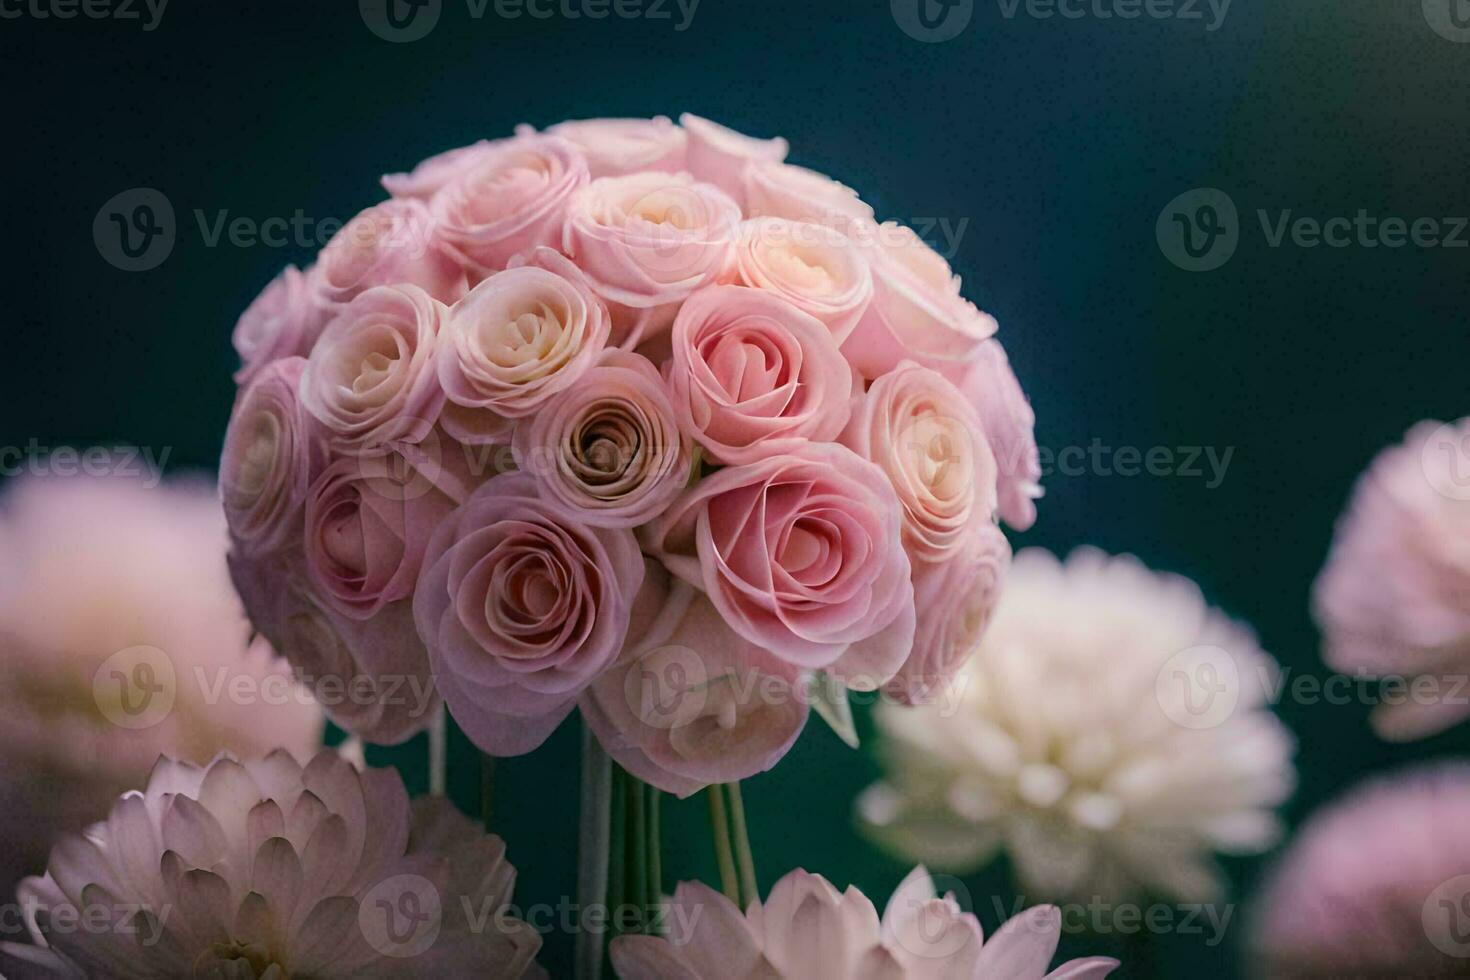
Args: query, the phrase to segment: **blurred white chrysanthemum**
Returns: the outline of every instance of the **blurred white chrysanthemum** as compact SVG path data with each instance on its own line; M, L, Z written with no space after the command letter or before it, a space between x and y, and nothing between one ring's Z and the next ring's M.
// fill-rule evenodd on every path
M540 935L506 911L515 877L502 844L439 797L410 802L401 780L391 768L360 772L334 752L322 751L304 768L282 750L241 763L224 755L205 768L160 759L143 792L130 792L116 802L107 820L61 840L53 850L47 876L23 881L18 898L35 945L0 944L0 965L10 978L57 977L103 980L191 977L213 980L287 980L294 978L374 980L425 977L520 978L532 972Z
M1314 588L1314 612L1324 635L1324 658L1337 670L1366 677L1391 676L1407 680L1407 697L1387 699L1373 713L1372 725L1383 738L1400 741L1428 736L1470 716L1470 704L1461 691L1470 665L1470 417L1455 423L1422 422L1410 429L1403 442L1380 453L1362 477L1336 530L1332 550Z
M1058 908L1039 905L1011 918L992 937L985 938L977 917L962 910L952 895L938 896L928 871L918 866L905 878L888 902L881 921L871 901L853 886L840 893L824 877L798 869L778 880L764 903L753 901L744 913L728 898L699 883L680 883L670 905L668 937L626 936L613 940L610 958L623 980L842 980L1103 980L1119 963L1104 956L1073 960L1052 971L1047 969L1059 943L1062 921Z
M1065 562L1032 548L1016 557L1000 606L975 655L951 686L921 708L878 707L888 779L869 788L859 801L860 816L876 837L906 858L946 870L974 870L1002 850L1010 856L1025 892L1040 898L1120 898L1140 891L1204 901L1218 894L1221 879L1211 852L1252 853L1269 847L1279 834L1273 809L1293 788L1292 739L1265 706L1277 669L1249 629L1208 606L1196 584L1178 576L1153 572L1133 558L1080 548Z
M158 483L154 476L20 478L7 486L0 502L0 668L8 680L0 689L0 837L6 844L0 863L0 885L8 896L21 875L40 871L55 833L79 829L103 816L115 795L141 784L160 754L203 763L222 750L255 755L279 746L305 758L321 745L322 715L264 643L252 646L243 610L227 576L225 520L213 486L203 480ZM89 456L100 470L126 467L125 458Z

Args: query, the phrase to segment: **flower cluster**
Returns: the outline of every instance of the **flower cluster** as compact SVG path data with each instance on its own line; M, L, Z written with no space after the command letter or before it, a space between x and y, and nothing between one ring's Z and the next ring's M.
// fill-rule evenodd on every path
M1049 906L1033 907L1007 921L995 935L986 940L977 917L962 910L953 895L938 896L927 870L915 867L891 897L880 920L871 901L853 886L840 893L824 877L801 870L790 872L775 884L764 904L755 900L744 913L729 899L699 883L680 883L671 901L671 920L690 923L687 933L668 937L626 936L612 941L611 957L620 977L641 980L742 980L746 978L893 978L899 980L939 977L972 980L1102 980L1119 964L1105 956L1073 960L1053 971L1046 970L1059 944L1062 921L1059 909Z
M1032 522L1039 473L1031 413L988 318L964 298L948 263L904 226L880 223L852 189L785 161L785 140L757 140L689 115L680 120L584 120L449 151L382 181L391 196L348 223L307 271L286 270L244 314L236 331L242 385L223 453L221 484L233 534L232 571L255 623L303 674L382 693L334 713L338 723L374 741L402 741L429 720L386 694L406 678L435 690L479 747L499 756L531 751L579 704L611 755L646 781L678 793L768 769L791 745L808 715L803 681L822 670L842 684L917 702L948 681L974 646L1010 554L996 515L1021 528Z

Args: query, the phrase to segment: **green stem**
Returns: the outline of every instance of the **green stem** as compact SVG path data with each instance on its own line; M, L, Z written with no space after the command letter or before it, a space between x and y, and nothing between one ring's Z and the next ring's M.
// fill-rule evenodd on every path
M740 785L738 781L725 785L730 801L732 835L738 867L742 897L742 908L748 908L750 904L760 899L752 851L750 844Z
M650 904L661 907L663 901L660 822L660 810L662 794L656 787L649 785L647 807L648 849L647 858L648 892ZM657 933L659 921L656 917L653 932Z
M621 768L614 764L612 774L611 813L611 854L607 903L607 914L611 933L615 935L621 931L615 926L619 919L619 910L628 901L629 887L627 876L627 826L628 822L627 793L628 788L625 776Z
M735 864L731 846L730 829L722 785L712 783L707 790L712 834L723 894L739 907L740 896Z
M429 791L431 796L442 797L447 795L448 714L446 708L441 704L429 729Z
M581 749L578 902L583 916L590 907L603 904L608 897L610 839L612 764L591 730L584 726ZM577 980L599 980L603 963L603 931L583 928L576 933L575 974Z
M628 827L625 855L628 865L625 879L629 885L629 902L637 910L629 931L642 934L648 905L647 884L647 832L645 808L646 795L642 784L629 774L624 774L627 781Z

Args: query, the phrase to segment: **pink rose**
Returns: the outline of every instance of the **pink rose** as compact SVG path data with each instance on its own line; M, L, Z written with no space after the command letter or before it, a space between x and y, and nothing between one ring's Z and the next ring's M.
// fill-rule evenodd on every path
M974 542L972 550L939 564L915 565L914 580L918 626L912 652L897 674L887 685L887 693L906 704L922 704L933 700L944 685L950 683L970 656L975 652L999 600L1012 555L1009 543L998 527L986 523Z
M572 282L599 300L607 311L610 325L608 343L629 351L635 348L650 329L655 315L660 312L655 308L638 309L613 302L599 292L597 287L573 261L553 248L539 247L528 252L518 255L511 260L510 269L529 266L546 270Z
M608 338L609 318L606 309L579 281L529 266L505 270L484 280L450 310L438 351L437 376L448 401L443 417L444 428L457 439L472 444L497 442L509 435L514 420L533 414L554 396L572 386L599 358Z
M672 331L673 357L667 369L681 427L708 450L710 457L720 463L745 463L794 449L807 440L834 440L848 420L853 377L826 326L777 296L764 291L735 286L715 286L698 292L683 305Z
M419 633L428 646L436 679L457 722L481 749L495 755L520 755L537 747L573 708L577 697L618 655L628 631L632 605L644 578L644 563L630 530L588 528L579 515L548 500L530 474L512 473L489 480L439 526L429 543L413 606Z
M604 352L601 362L582 376L582 380L517 428L513 443L517 467L536 476L547 495L578 514L587 524L608 527L633 527L647 522L666 508L688 482L691 466L691 445L681 433L669 393L655 366L639 355L615 350Z
M889 679L907 657L916 628L909 560L902 546L900 509L885 475L877 468L842 446L809 442L786 454L716 471L686 492L667 513L645 528L644 544L679 578L704 590L731 628L746 640L797 666L813 669L834 666L855 686L871 688Z
M464 274L453 259L439 248L434 239L433 222L425 205L419 200L391 199L362 211L333 236L319 255L313 283L319 303L333 311L374 285L416 284L440 302L453 303L466 289Z
M764 163L747 168L744 183L746 211L750 217L773 216L795 221L813 223L840 229L850 238L856 239L874 223L874 210L861 200L856 191L819 172L784 163Z
M591 177L619 176L639 171L678 172L684 169L687 139L686 134L666 117L661 116L651 119L595 119L565 122L549 128L546 133L564 138L576 144L587 159Z
M770 769L788 752L805 725L809 709L800 685L800 671L735 635L708 599L687 583L670 580L668 572L651 560L632 618L638 637L630 636L618 661L589 687L580 700L583 717L611 756L623 767L643 781L684 798L712 783L734 782Z
M878 465L889 478L904 510L904 543L917 562L944 562L970 547L976 535L991 524L996 505L997 465L978 416L958 389L938 373L906 361L874 382L865 396L857 400L841 441L861 457Z
M552 246L559 242L569 198L588 181L587 162L573 144L558 137L523 135L478 155L433 197L430 206L437 223L440 240L464 265L474 281L506 268L513 255L541 245Z
M405 284L372 288L349 303L329 325L309 357L301 381L301 397L304 408L328 430L336 445L354 451L399 440L413 442L426 437L442 409L444 397L434 370L436 340L449 310L416 286Z
M874 295L868 309L842 351L865 378L877 378L905 359L912 359L925 366L941 370L962 368L983 342L997 331L996 322L960 295L960 282L946 261L909 228L889 222L876 229L868 256L874 279Z
M698 180L716 185L743 206L745 173L752 165L783 162L789 151L789 144L784 138L762 139L750 137L701 117L686 112L679 119L688 137L687 168Z
M660 330L672 320L678 305L694 291L715 280L729 260L742 218L737 204L714 186L695 182L689 175L647 172L595 180L573 196L561 248L582 269L598 294L612 303L650 312L653 320L644 333Z
M232 335L232 343L241 360L241 366L233 376L237 384L243 386L268 365L282 358L308 355L326 323L327 316L314 302L311 282L315 272L304 273L288 265L241 314Z
M400 744L429 727L441 702L430 672L427 652L414 627L411 604L405 601L391 604L368 620L356 621L332 612L314 593L298 558L283 555L249 556L234 550L229 557L230 574L249 614L252 624L287 661L334 723L353 734L380 745Z
M1023 392L1000 342L993 338L981 344L971 362L963 367L958 377L951 376L975 407L995 455L998 467L998 504L1000 516L1006 523L1020 531L1030 529L1036 518L1036 500L1044 494L1039 482L1042 475L1038 449L1034 435L1035 415Z
M311 486L305 509L305 562L318 592L340 615L357 620L369 619L386 605L412 596L428 539L440 522L464 500L467 487L417 446L401 446L379 455L347 456L335 460Z
M231 417L221 457L219 479L223 507L232 535L245 549L269 551L299 544L302 532L302 519L308 487L327 464L326 440L318 423L302 409L299 399L300 381L307 361L301 357L292 357L272 362L243 389Z
M511 141L510 137L496 140L481 140L471 145L445 151L422 161L410 172L383 175L381 185L395 198L415 198L427 200L433 197L438 191Z
M838 231L824 226L771 217L751 219L743 223L729 278L742 284L771 292L826 324L839 346L850 334L869 306L873 293L872 276L867 263L854 244Z

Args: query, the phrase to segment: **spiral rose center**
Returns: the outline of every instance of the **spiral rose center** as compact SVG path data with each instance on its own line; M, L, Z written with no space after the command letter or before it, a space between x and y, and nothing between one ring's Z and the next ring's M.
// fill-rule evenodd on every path
M282 434L281 422L273 413L259 412L254 418L246 448L243 455L231 490L243 500L254 500L266 489L275 467Z
M488 358L496 365L505 368L512 368L543 360L554 350L561 336L561 326L549 309L544 307L515 313L505 319L489 321L481 327L482 346Z
M748 402L768 394L784 384L785 360L770 338L754 331L743 331L718 338L705 354L705 359L716 381L728 396L737 403Z
M380 387L391 378L398 363L398 351L394 350L374 350L367 353L361 360L351 386L354 394L360 395L368 393Z
M555 178L551 162L537 155L523 155L516 158L504 161L481 176L474 182L467 209L470 219L478 223L488 223L517 210L542 195Z
M824 293L834 291L838 280L826 263L802 249L790 246L771 250L767 257L772 273L779 278L812 293Z

